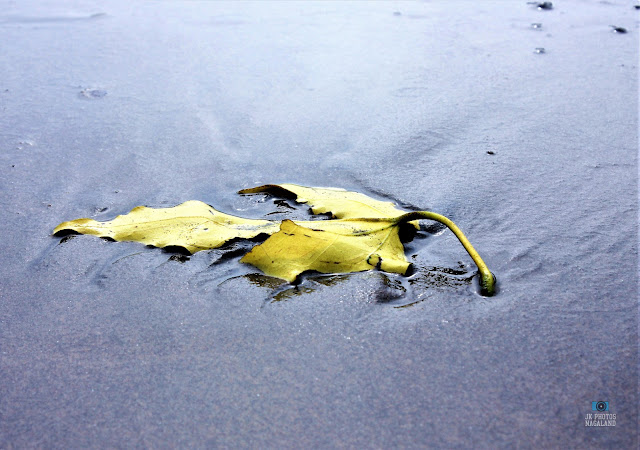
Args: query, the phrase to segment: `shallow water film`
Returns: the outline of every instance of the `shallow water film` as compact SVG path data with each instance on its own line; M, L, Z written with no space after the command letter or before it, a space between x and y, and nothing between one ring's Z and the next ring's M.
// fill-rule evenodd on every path
M0 249L0 447L231 447L280 448L285 447L638 448L638 10L627 1L557 1L549 9L523 2L138 2L77 0L63 3L0 1L0 111ZM449 217L463 230L498 279L498 294L490 298L478 294L476 267L451 232L427 220L405 248L415 270L408 277L376 271L348 274L306 274L293 286L238 261L256 242L245 241L190 256L129 242L109 242L93 236L50 236L57 223L81 217L107 221L138 206L165 207L199 199L229 214L258 219L325 220L292 201L266 195L237 195L237 190L269 183L340 187L392 202L407 210L430 210Z

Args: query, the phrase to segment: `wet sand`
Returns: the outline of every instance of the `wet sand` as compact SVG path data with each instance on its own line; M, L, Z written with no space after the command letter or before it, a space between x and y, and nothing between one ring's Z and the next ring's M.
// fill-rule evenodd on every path
M638 22L640 15L627 1L556 1L553 10L539 10L525 2L326 3L110 2L77 1L69 6L3 4L0 22L4 68L0 73L0 229L0 279L0 447L441 447L474 448L638 447ZM227 213L256 218L307 218L305 206L284 207L269 197L236 195L241 188L282 182L344 188L447 215L460 226L499 279L499 294L489 299L477 294L474 264L451 233L427 227L406 249L417 270L410 278L376 272L327 276L309 275L294 289L237 262L247 246L199 253L188 259L133 243L113 243L90 236L52 238L51 231L60 222L81 217L108 220L137 206L172 206L190 199L202 200ZM584 427L594 401L608 401L616 427Z

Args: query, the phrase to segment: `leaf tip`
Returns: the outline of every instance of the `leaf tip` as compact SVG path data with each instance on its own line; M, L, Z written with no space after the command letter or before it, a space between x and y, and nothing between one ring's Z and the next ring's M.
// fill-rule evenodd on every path
M63 222L56 226L53 231L52 234L54 237L60 233L74 231L79 231L78 228L86 226L86 225L94 220L86 218L84 218Z

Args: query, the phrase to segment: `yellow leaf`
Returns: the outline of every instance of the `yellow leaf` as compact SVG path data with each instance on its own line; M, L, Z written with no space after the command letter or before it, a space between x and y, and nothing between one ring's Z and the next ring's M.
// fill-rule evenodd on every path
M54 229L54 234L64 231L74 231L80 233L112 238L117 241L134 241L158 247L177 246L182 247L191 253L203 250L215 248L234 238L253 238L263 233L272 234L278 230L279 224L273 221L245 219L223 213L200 201L188 201L175 207L156 209L140 206L133 209L129 214L117 216L113 221L101 222L85 218L62 223Z
M398 221L393 219L374 220L358 219L336 221L323 221L295 223L289 220L283 221L279 231L271 236L263 243L256 246L242 258L241 262L253 265L266 274L292 282L303 272L313 270L323 273L343 273L363 271L378 268L384 271L405 274L410 265L405 256L403 246L399 238Z
M409 267L399 235L401 226L406 223L418 224L418 220L427 219L443 223L456 235L480 270L482 292L492 296L495 288L495 279L476 251L455 224L446 217L427 211L405 213L390 202L378 201L359 193L327 188L310 188L289 184L263 186L239 192L244 193L273 192L296 197L298 201L309 203L315 213L331 212L339 219L314 221L285 221L281 224L272 221L247 219L225 214L202 202L189 201L175 207L156 209L139 206L126 215L122 215L107 223L85 218L63 223L54 229L54 234L69 231L106 237L119 241L135 241L158 247L179 246L191 252L216 248L233 239L239 238L250 239L262 234L273 235L263 243L253 248L241 261L254 265L269 275L292 281L303 271L314 270L324 273L354 272L378 268L385 271L405 274Z

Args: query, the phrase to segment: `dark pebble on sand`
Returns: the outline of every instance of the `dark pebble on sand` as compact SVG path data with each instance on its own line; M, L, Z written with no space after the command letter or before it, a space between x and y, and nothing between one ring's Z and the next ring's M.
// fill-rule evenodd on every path
M539 2L541 3L535 2L530 2L527 4L532 4L536 6L539 10L549 10L553 9L553 5L552 2Z

